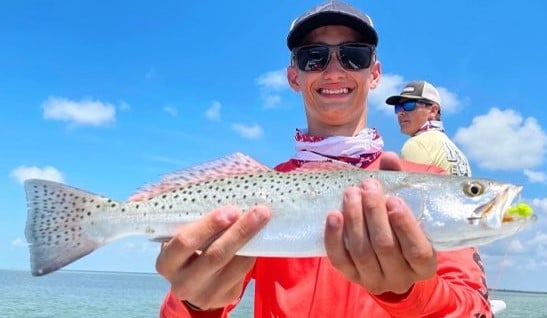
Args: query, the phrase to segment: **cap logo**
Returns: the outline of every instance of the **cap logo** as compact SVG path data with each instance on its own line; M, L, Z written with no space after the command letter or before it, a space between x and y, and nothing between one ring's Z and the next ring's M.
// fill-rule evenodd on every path
M415 88L413 87L405 87L402 92L403 93L407 93L416 91L415 90Z

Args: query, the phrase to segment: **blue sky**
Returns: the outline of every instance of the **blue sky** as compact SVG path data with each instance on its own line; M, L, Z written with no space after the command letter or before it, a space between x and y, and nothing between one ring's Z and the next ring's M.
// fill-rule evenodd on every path
M56 180L117 199L124 199L144 184L156 181L167 172L241 151L271 166L292 156L294 129L305 125L301 99L285 84L284 71L290 57L284 42L290 21L318 1L211 1L20 1L0 2L0 138L0 268L29 269L29 261L24 232L27 210L21 181L32 176ZM405 1L352 1L372 17L380 37L378 52L383 70L382 85L370 95L368 125L379 128L388 150L398 151L404 140L391 109L383 103L386 97L399 91L407 80L425 79L439 87L444 100L443 117L448 133L469 157L474 175L524 184L523 199L533 205L540 220L527 231L481 249L490 287L547 291L547 163L547 114L542 103L545 94L547 44L542 33L547 27L544 1L532 0L521 6L513 1L414 1L411 6ZM68 267L73 269L153 272L158 245L143 238L128 238L101 249Z

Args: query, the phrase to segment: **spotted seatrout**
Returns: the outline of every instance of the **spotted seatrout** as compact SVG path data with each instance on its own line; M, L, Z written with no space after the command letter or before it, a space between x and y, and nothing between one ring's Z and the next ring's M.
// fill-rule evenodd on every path
M258 256L307 257L325 255L323 239L326 212L340 208L343 190L350 185L356 185L365 178L376 178L382 183L387 194L400 196L409 204L435 248L446 249L485 244L518 232L536 219L535 215L507 214L510 204L521 191L521 187L489 180L419 173L362 170L348 165L322 164L310 164L297 171L286 173L276 172L245 155L237 153L227 157L166 176L161 183L146 188L127 202L120 202L55 182L34 179L26 181L25 186L28 205L26 236L30 248L31 270L34 275L43 275L59 269L110 242L129 235L147 235L154 239L167 239L183 224L192 222L221 205L236 205L245 211L258 203L272 208L272 219L255 237L239 251L237 255Z

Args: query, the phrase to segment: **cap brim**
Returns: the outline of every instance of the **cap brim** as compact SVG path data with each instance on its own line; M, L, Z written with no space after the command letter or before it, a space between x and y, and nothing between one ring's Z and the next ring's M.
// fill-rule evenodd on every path
M398 95L394 96L392 96L386 99L386 104L393 105L395 105L403 103L406 101L411 100L423 100L424 98L420 96L399 95Z
M354 16L346 14L342 12L322 12L314 15L302 21L300 21L298 25L293 28L287 37L287 47L291 50L300 45L301 45L307 35L316 28L329 25L341 25L349 27L359 32L364 37L362 39L365 43L377 46L378 42L378 36L375 30L369 24Z

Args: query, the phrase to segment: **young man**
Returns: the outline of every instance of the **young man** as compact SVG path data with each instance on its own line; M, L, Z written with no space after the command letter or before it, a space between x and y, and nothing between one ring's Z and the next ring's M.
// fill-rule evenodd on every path
M258 206L243 214L235 207L220 207L193 224L188 225L164 246L157 260L156 268L171 284L171 289L161 308L161 317L227 317L229 312L238 302L249 280L255 279L255 317L491 317L479 255L471 248L450 252L435 252L406 204L397 197L385 197L381 184L373 179L366 179L360 185L345 189L341 211L331 211L326 218L325 239L327 257L305 258L256 258L235 256L236 251L255 235L271 216L268 207ZM342 161L366 169L383 169L442 172L439 168L400 161L395 154L382 152L383 143L378 131L367 127L367 95L380 81L381 69L375 53L379 39L369 17L351 6L335 1L330 1L313 9L294 21L287 38L288 46L292 53L292 62L286 71L291 88L302 94L308 126L296 133L297 154L275 168L281 171L289 171L309 161ZM209 243L205 250L196 252Z
M436 88L431 84L425 81L414 81L407 84L399 95L392 96L387 99L386 104L393 105L402 133L410 137L401 148L401 157L409 161L437 166L445 170L447 174L454 175L471 176L471 170L467 158L463 153L449 138L445 133L441 119L441 98Z

